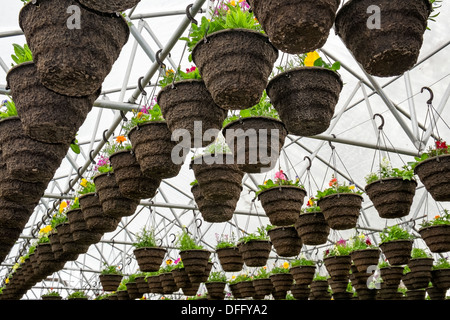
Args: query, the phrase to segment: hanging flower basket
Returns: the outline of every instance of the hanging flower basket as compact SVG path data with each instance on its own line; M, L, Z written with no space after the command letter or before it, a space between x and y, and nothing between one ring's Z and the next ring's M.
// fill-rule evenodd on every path
M190 280L189 276L184 267L180 268L176 268L172 270L171 271L173 275L175 283L176 283L177 287L181 288L181 289L190 287L192 284L190 281Z
M282 257L289 257L296 256L300 253L302 246L302 240L298 235L296 230L294 226L284 226L280 227L275 227L267 231L271 242L277 254Z
M358 272L366 273L369 267L371 266L378 265L380 253L380 249L376 248L367 248L369 249L364 249L352 251L350 254L352 260Z
M400 75L412 68L417 61L423 41L423 35L427 27L427 21L431 10L431 6L428 0L415 0L411 2L382 0L375 2L368 0L353 0L345 3L337 13L335 23L335 31L367 73L374 76L387 77ZM379 9L380 27L369 28L370 16L367 12L370 5L376 5Z
M287 292L291 289L293 282L293 276L289 273L278 273L274 274L271 274L269 277L272 282L273 286L275 292L277 292L282 296L286 297Z
M103 233L98 232L94 232L88 228L81 209L77 208L78 209L72 209L67 211L66 214L69 222L70 230L72 234L73 238L77 243L89 245L97 243L102 239Z
M98 195L95 193L87 193L79 196L80 207L82 211L84 219L88 228L93 232L105 233L115 231L121 219L105 214L103 211Z
M303 204L304 198L306 195L306 191L301 187L285 185L281 185L263 191L258 194L258 198L261 202L261 204L271 224L278 226L283 226L294 225L298 218L299 213Z
M255 290L255 294L261 298L259 299L264 299L264 297L270 295L273 291L273 284L270 278L254 278L252 281L253 286Z
M352 261L350 255L342 255L340 256L330 256L326 257L323 261L327 271L333 281L349 281L350 272Z
M233 157L231 154L221 153L215 154L205 154L198 158L194 158L191 162L191 167L193 171L202 195L207 200L211 200L217 202L239 199L242 189L242 179L244 174L233 161Z
M206 288L210 299L219 300L223 300L225 297L225 291L226 282L223 282L215 281L213 282L206 282L205 285Z
M405 180L400 177L395 177L391 178L381 179L367 185L365 188L367 194L381 218L391 219L404 217L408 215L413 201L417 184L416 180Z
M253 281L251 280L244 280L236 283L236 285L240 294L240 298L244 298L243 299L252 297L256 294L255 289L253 285Z
M309 286L313 280L316 270L316 266L314 265L300 265L298 266L294 266L290 268L290 272L292 275L296 285L302 285Z
M228 123L222 130L223 135L235 158L235 162L242 171L246 173L261 173L269 171L274 168L279 158L280 153L288 133L282 121L273 118L265 117L246 117Z
M159 270L164 258L167 251L165 248L157 247L144 247L140 248L136 248L133 252L139 267L140 271L145 272L155 272Z
M68 145L73 141L80 127L84 122L88 114L91 110L94 102L100 94L100 90L86 96L78 97L71 97L59 94L46 88L39 80L34 62L26 62L18 65L9 70L6 79L11 91L11 95L13 99L25 133L31 138L35 140L47 143L58 143Z
M238 202L240 198L240 194L235 196L237 198L224 201L220 201L208 200L203 197L202 193L198 184L194 184L191 188L192 193L195 201L204 221L212 223L219 223L228 221L232 218L236 208Z
M216 253L218 257L220 264L225 272L236 272L241 271L244 263L242 256L238 247L230 247L226 248L220 248L216 249Z
M125 11L128 9L132 8L138 4L142 0L116 0L112 1L108 0L78 0L80 4L86 7L99 12L106 13L117 13Z
M308 285L303 285L295 283L292 285L291 292L291 293L294 299L297 300L308 300L309 298L310 293L310 289Z
M422 228L418 231L422 238L425 242L431 252L436 253L450 252L450 224L445 225L433 225Z
M207 88L216 104L222 108L230 110L238 110L250 108L258 103L267 84L268 79L272 71L274 64L278 57L278 51L269 41L267 36L259 32L246 29L227 29L214 32L206 36L204 40L199 41L193 49L192 54L192 60L198 68Z
M23 229L28 221L34 210L34 206L32 205L21 204L21 203L10 201L4 198L0 198L0 218L1 226L3 227L16 228Z
M139 275L135 277L135 279L136 283L139 294L143 295L149 293L150 290L148 284L146 280L146 276L144 275Z
M172 135L165 121L151 121L132 128L129 133L128 136L132 144L134 153L144 175L150 177L163 179L177 176L182 166L183 162L179 163L174 163L172 159L172 150L178 144L170 139Z
M196 296L200 286L200 283L190 283L190 285L183 288L181 288L181 290L185 296Z
M450 178L450 155L445 154L429 158L418 163L417 164L414 169L414 172L418 177L435 201L450 201L450 185L448 182Z
M0 121L0 142L2 149L2 157L6 165L8 173L13 177L19 180L29 182L41 182L46 185L52 179L55 172L60 165L69 148L68 144L50 144L34 140L27 136L23 130L20 118L15 116L4 119Z
M171 294L179 290L174 280L173 274L170 272L164 272L160 274L160 278L161 284L164 294Z
M328 129L335 110L343 84L341 77L337 72L321 67L299 67L280 73L270 80L266 90L275 108L290 134L301 136L313 136L322 133Z
M330 232L330 228L321 211L317 211L315 212L310 212L300 213L295 224L296 230L304 245L320 245L326 243Z
M359 217L363 199L361 195L357 194L343 193L338 194L331 194L320 199L317 203L321 210L330 228L337 230L344 230L354 228L356 225Z
M188 80L178 81L171 85L165 87L158 93L157 100L169 128L172 133L180 132L185 129L190 134L186 138L183 134L183 139L190 138L190 143L189 147L205 147L214 142L217 136L227 115L227 111L216 105L205 85L203 80L192 79L194 80Z
M434 287L435 287L442 290L446 290L450 289L450 269L448 268L444 268L440 269L436 269L431 271L432 277L431 281Z
M330 30L334 23L336 13L340 0L323 0L311 2L306 0L291 2L284 2L276 1L272 2L261 0L249 0L248 2L260 24L269 37L272 44L281 51L292 54L299 54L313 51L323 46L328 38Z
M431 273L434 260L433 258L411 258L408 264L410 271L404 276L403 280L407 286L408 290L411 290L427 288L432 278L432 274Z
M395 266L396 265L404 265L408 263L410 259L413 242L412 240L404 240L400 239L402 240L397 240L384 242L380 243L379 247L384 255L391 265Z
M112 154L109 158L111 165L113 169L115 178L120 191L125 197L133 199L146 199L154 197L161 182L161 179L148 177L144 176L134 154L131 150L122 150Z
M19 24L25 35L28 44L33 53L33 57L41 83L51 90L67 96L84 96L92 94L99 90L105 78L109 74L123 47L128 40L130 31L127 22L124 17L115 13L108 15L98 13L80 6L77 0L40 0L38 6L30 2L23 7L19 14ZM74 5L80 9L78 21L76 15L72 21L66 13L68 8ZM84 57L80 61L79 57Z
M67 221L66 223L61 223L56 226L56 232L57 230L59 240L63 248L64 255L67 255L67 259L69 257L73 258L78 257L79 254L83 254L88 251L89 245L77 243L73 238L73 236L70 230L70 225Z
M394 287L398 288L402 279L403 275L404 267L402 266L387 266L389 267L384 267L380 268L380 276L382 280L383 286L388 287Z
M125 197L120 191L115 178L115 174L111 172L97 174L93 179L93 181L96 186L97 193L104 213L111 216L116 218L120 218L130 216L134 214L138 204L139 204L139 200Z
M329 287L328 280L313 280L310 285L310 294L309 299L312 300L330 300L331 296L328 290Z
M426 290L426 292L431 300L445 300L446 298L446 290L437 288L435 287L428 287Z
M185 269L188 274L204 274L207 269L209 259L211 254L208 250L202 249L189 249L187 250L183 250L179 253Z
M160 274L155 274L147 277L147 281L149 286L150 292L150 293L163 294L163 291L160 278Z
M265 265L269 257L270 252L272 247L271 241L263 240L251 240L240 244L239 247L242 257L246 266L251 267L261 267Z
M104 291L116 291L120 284L123 278L123 275L117 274L100 274L99 277L100 282Z

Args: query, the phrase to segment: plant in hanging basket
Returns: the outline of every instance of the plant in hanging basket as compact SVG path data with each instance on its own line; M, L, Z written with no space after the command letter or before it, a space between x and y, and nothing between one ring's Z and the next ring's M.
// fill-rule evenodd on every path
M208 279L205 283L205 286L207 290L209 298L214 299L223 300L225 297L225 287L227 283L227 279L225 274L222 272L219 271L215 272L211 272L209 275Z
M49 290L48 292L42 295L41 294L41 299L44 300L62 300L62 297L59 292L53 290Z
M218 134L227 115L227 111L216 105L199 74L198 70L195 66L183 72L179 68L175 73L171 68L159 83L161 85L161 89L157 96L157 100L168 126L175 138L181 138L186 146L197 148L205 147L214 142Z
M67 296L67 300L88 300L89 298L85 292L81 290L78 290L73 292Z
M289 262L285 262L279 266L274 266L270 272L269 278L272 282L273 286L275 292L272 293L275 297L279 295L281 297L285 297L282 299L285 299L287 292L291 289L293 282L293 275L289 272L290 268Z
M81 244L91 245L99 242L103 235L103 233L99 232L94 232L88 228L81 209L79 206L78 199L75 199L66 212L70 227L70 230L73 236L74 241Z
M333 177L329 183L329 188L322 191L318 191L315 199L317 199L317 204L320 208L330 228L337 230L344 230L354 228L356 225L359 217L363 199L359 190L355 190L355 186L351 184L346 186L346 183L340 184L338 183L337 178Z
M272 293L274 288L272 282L270 278L270 272L268 271L266 266L265 266L255 270L255 272L252 276L253 281L252 281L254 289L255 289L255 294L253 297L254 300L261 300L268 296Z
M123 278L123 274L118 266L114 265L107 265L105 262L104 266L105 265L100 274L99 277L100 282L104 291L116 291L120 284Z
M413 290L427 288L432 278L432 274L431 273L434 260L428 252L423 249L417 248L413 248L411 255L411 259L405 267L404 274L402 280L407 288L409 290Z
M241 270L243 266L244 262L238 246L235 241L234 234L230 236L226 235L222 235L216 234L216 238L217 242L215 249L218 258L223 270L226 272L236 272Z
M341 77L337 72L340 67L339 61L332 64L325 63L316 51L305 54L296 56L286 66L280 66L276 68L280 71L269 82L266 90L274 107L277 111L281 120L286 126L289 133L300 136L313 136L322 133L328 129L335 110L343 84Z
M316 272L316 268L317 268L315 260L306 259L303 255L297 259L292 260L290 263L290 269L289 271L292 275L294 280L297 285L305 286L309 286L313 279Z
M316 274L313 279L310 285L310 291L309 300L330 300L331 298L331 294L329 289L328 278L329 277L323 276L319 275L321 274Z
M310 198L307 203L306 208L302 208L295 223L296 230L304 245L318 245L326 243L330 232L330 228L324 217L323 213L320 211L320 207L318 207L314 198Z
M51 90L67 96L85 96L96 92L101 86L104 80L111 70L123 47L128 40L130 31L126 20L122 15L112 14L102 14L79 6L79 2L75 0L41 0L38 5L31 2L24 5L19 14L19 24L25 35L28 45L33 53L33 57L41 83ZM69 20L65 13L69 7L74 5L80 9L78 19ZM81 55L84 59L80 60Z
M256 232L248 234L240 238L238 242L239 250L246 266L251 267L261 267L265 265L269 257L270 252L272 248L272 245L267 234L267 231L262 227L258 227Z
M185 269L189 276L193 275L194 276L200 274L205 274L211 253L200 245L196 243L196 240L191 235L187 229L183 228L182 233L178 236L176 244L180 251L179 253Z
M432 220L424 221L421 225L421 227L418 231L420 235L432 253L441 253L450 251L450 214L447 209L444 209L441 215L436 215Z
M146 199L154 197L161 182L161 179L157 178L147 177L143 175L141 168L132 150L132 146L128 142L126 136L117 136L114 142L109 144L107 151L111 167L114 172L115 179L120 191L125 197L139 199Z
M327 271L333 281L348 281L349 279L352 261L350 254L352 247L348 245L346 240L342 239L334 244L331 248L325 250L324 255L323 261Z
M278 51L270 42L268 36L262 32L261 27L252 14L247 8L242 8L233 1L229 3L223 3L213 15L210 22L205 16L198 25L192 23L192 29L188 37L180 38L187 41L188 51L192 53L188 57L195 63L206 86L216 104L222 108L231 110L246 109L258 103L264 90L267 85L267 81L278 55Z
M123 0L119 1L115 0L114 1L106 0L79 0L79 3L84 6L93 10L104 13L110 13L110 14L122 12L134 7L142 0Z
M258 103L249 109L241 110L235 115L232 111L223 124L222 133L225 138L226 143L234 154L235 162L243 172L250 173L260 173L272 170L275 166L278 160L288 132L283 122L279 120L279 116L268 99L266 91L264 91L262 96Z
M422 153L420 157L415 157L416 160L408 163L435 201L450 201L450 185L448 182L450 178L450 159L449 148L446 143L447 142L441 139L435 141L435 146L428 148L427 152Z
M194 157L191 161L190 166L198 183L202 196L207 200L218 202L230 200L238 201L242 190L242 179L244 174L234 162L233 155L226 150L217 150L217 145L212 145L211 154L208 149L204 154Z
M414 236L406 230L397 225L393 225L384 229L379 234L381 240L379 246L382 252L391 265L403 265L407 264L411 256L411 251L412 249Z
M358 272L371 273L370 267L378 265L380 256L380 249L374 245L368 236L363 233L360 233L355 235L349 239L350 255L353 262Z
M245 274L240 274L237 276L233 276L232 280L229 283L229 285L235 285L239 293L238 297L235 296L235 298L250 298L254 296L256 292L254 287L253 284L253 280L249 275Z
M275 226L268 225L266 228L268 235L277 254L282 257L289 257L296 256L300 253L302 246L302 241L297 232L295 226Z
M191 183L191 190L194 199L202 217L204 221L212 223L219 223L228 221L232 218L241 194L234 199L223 201L217 201L206 199L203 196L197 181L196 180Z
M368 74L381 77L399 76L414 66L417 60L422 45L424 32L427 28L427 21L431 12L431 3L427 0L416 0L408 2L401 1L379 0L375 2L370 0L353 0L345 3L337 13L335 24L335 31ZM375 15L368 16L368 8L375 4Z
M395 266L391 266L387 261L385 261L378 264L379 272L381 279L380 289L389 288L391 288L397 291L399 285L403 275L404 267L399 265Z
M162 263L167 251L166 249L158 246L157 244L157 240L155 237L155 231L152 229L148 229L144 227L140 232L136 234L136 238L133 244L134 248L133 252L139 267L142 272L154 272L158 271Z
M257 198L261 201L261 204L271 224L278 226L287 226L295 224L302 206L306 192L297 177L295 181L289 180L284 172L281 170L275 174L274 180L269 179L265 181L263 185L259 185L256 194Z
M186 156L186 147L177 145L176 141L172 141L172 134L166 122L163 118L159 105L152 102L150 106L145 106L129 120L124 128L128 132L127 134L132 146L133 151L144 175L148 177L162 179L171 178L177 176L180 171ZM174 148L180 148L181 155L175 153Z
M434 287L435 287L441 290L446 290L450 289L450 263L447 258L440 258L433 264L431 274L432 272L432 277L431 281Z

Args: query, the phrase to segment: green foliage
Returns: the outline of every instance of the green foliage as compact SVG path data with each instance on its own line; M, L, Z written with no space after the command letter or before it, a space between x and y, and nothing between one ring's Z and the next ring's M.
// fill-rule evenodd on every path
M218 272L212 271L214 272L210 272L207 282L226 282L227 280L226 276L223 272L217 271Z
M282 170L279 170L275 175L275 176L274 180L270 179L266 180L263 185L258 185L258 189L256 193L256 195L258 195L262 192L269 189L278 187L283 185L286 186L292 186L299 187L303 188L303 187L300 183L299 179L297 176L295 181L289 180Z
M390 163L387 158L383 158L379 166L379 169L377 173L371 173L365 177L366 183L369 184L378 180L383 179L394 177L400 177L404 180L412 180L414 176L414 170L407 165L403 166L402 169L396 168L392 168Z
M411 252L411 257L412 259L421 258L431 258L431 255L428 253L423 249L417 248L413 248Z
M270 274L270 273L265 266L260 268L259 268L253 276L253 279L264 279L269 278Z
M450 262L445 258L439 258L435 263L432 268L433 270L450 269Z
M52 230L55 230L56 226L57 226L60 224L68 222L68 219L66 214L64 213L66 212L58 212L53 215L51 221L50 219L50 224L52 228Z
M18 65L25 62L33 61L33 56L31 51L28 45L26 43L22 46L18 44L13 44L14 52L15 53L11 55L11 57L16 64L17 65ZM14 64L11 65L14 66Z
M330 187L322 191L318 190L316 195L315 198L317 201L328 195L337 194L348 193L357 194L361 195L363 192L359 190L356 190L355 186L353 185L348 185L344 182L343 184L339 184L336 178L333 176L329 183Z
M317 274L313 277L313 281L327 281L328 279L328 277L326 276L324 276Z
M450 214L447 209L444 209L443 212L444 213L440 215L436 215L433 219L425 221L424 220L421 224L421 228L430 227L428 226L445 225L450 225Z
M179 66L176 73L173 69L168 69L163 75L161 80L159 81L159 85L163 88L173 83L178 81L189 80L202 79L197 68L194 66L189 69L186 69L186 72L182 71L180 67Z
M358 250L371 249L377 248L372 242L368 236L363 233L358 233L360 234L355 235L348 240L346 245L350 248L350 252Z
M342 256L349 255L354 249L352 245L347 241L343 240L340 240L333 245L331 249L329 249L325 250L324 254L324 258L328 257L337 256Z
M439 156L449 154L449 148L446 143L446 142L441 139L435 141L435 145L432 147L431 145L427 150L427 152L423 152L420 156L421 157L414 157L415 161L409 162L408 163L409 166L414 170L417 165L418 164L430 158Z
M378 265L378 268L385 268L390 267L390 266L389 262L385 260L386 261L380 261Z
M155 237L155 233L154 229L147 229L144 227L140 232L136 234L136 240L133 244L134 247L137 248L152 247L156 247L157 245Z
M177 244L180 251L196 249L203 249L202 245L197 245L195 240L188 232L184 227L182 233L178 236L176 244Z
M233 284L244 281L251 281L254 279L252 278L246 274L241 274L237 276L228 281L229 284Z
M277 266L273 268L272 269L270 273L271 275L276 274L281 274L290 273L290 267L289 263L285 262L282 266Z
M396 240L411 240L415 237L406 230L397 225L394 225L386 228L381 232L379 234L381 241L381 243L384 243Z
M238 120L241 118L256 117L267 117L275 119L279 119L278 113L271 103L269 99L266 91L264 91L258 104L252 107L247 109L239 110L238 113L234 112L230 113L223 123L223 127L224 127L231 122Z
M42 297L52 296L53 297L60 297L60 293L56 291L50 290L48 292L42 295Z
M81 150L80 149L80 145L79 147L78 140L76 139L74 139L70 145L71 150L76 154L80 154Z
M262 227L258 227L256 232L249 234L244 236L239 239L239 242L246 243L253 240L259 240L268 241L269 239L268 235L267 234L266 229Z
M215 234L217 243L215 248L217 249L226 248L232 248L237 246L236 241L234 233L231 234L231 236L224 234L220 235L217 233Z
M149 106L144 106L138 111L134 113L133 117L126 122L122 127L125 135L128 135L129 131L133 128L146 123L156 121L164 121L164 120L160 106L157 104L153 104Z
M341 66L341 63L337 61L333 63L328 63L323 60L316 51L312 52L301 54L292 55L285 65L280 65L275 68L281 73L288 71L295 68L304 67L320 67L328 69L335 72L339 70Z
M80 298L84 298L82 299L88 298L86 294L83 291L79 290L80 291L76 291L70 294L67 298L67 299Z
M80 182L80 189L78 192L80 195L90 193L95 193L96 191L96 187L94 183L84 178L82 178Z
M314 260L307 259L303 257L296 259L291 261L291 267L302 266L315 266L316 264Z
M0 118L2 118L2 119L11 117L16 116L18 115L14 101L10 98L10 100L3 100L1 105L0 108Z
M106 266L102 269L101 274L102 275L123 275L119 267L115 265L107 265L105 262L104 266Z

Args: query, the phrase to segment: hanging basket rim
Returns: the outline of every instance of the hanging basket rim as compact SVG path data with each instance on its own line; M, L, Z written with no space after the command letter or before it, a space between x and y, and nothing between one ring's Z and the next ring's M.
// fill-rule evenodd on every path
M411 183L409 182L415 183L416 186L419 184L415 178L410 179L412 180L404 179L401 177L389 177L387 178L382 178L377 180L370 183L365 186L365 190L376 184L383 183L383 182L396 181L401 180L406 182L404 183Z
M446 158L450 157L450 154L442 154L444 155L440 155L434 156L424 160L417 163L414 169L414 173L417 174L417 168L424 164L430 163L434 161L439 162L439 159L442 158Z
M279 188L284 189L296 189L300 191L304 191L305 195L306 193L306 189L300 186L288 185L278 185L280 186L275 186L262 191L258 194L258 200L261 194L263 194L267 193L269 191L273 191L274 189L278 189L279 191Z
M319 202L323 200L324 199L328 199L336 197L347 196L356 196L362 199L360 200L363 200L364 199L362 195L355 193L335 193L323 197L319 200L316 202L318 202L318 206L320 207Z

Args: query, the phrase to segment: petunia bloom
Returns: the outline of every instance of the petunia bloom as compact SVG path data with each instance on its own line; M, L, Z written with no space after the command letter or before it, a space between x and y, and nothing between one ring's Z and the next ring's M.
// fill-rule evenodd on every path
M287 180L286 177L286 176L281 169L280 171L275 174L275 179L283 180Z
M122 143L126 141L127 140L126 137L122 136L117 136L116 138L116 142L121 144Z

